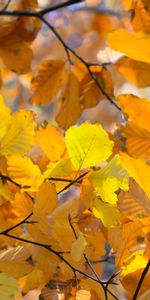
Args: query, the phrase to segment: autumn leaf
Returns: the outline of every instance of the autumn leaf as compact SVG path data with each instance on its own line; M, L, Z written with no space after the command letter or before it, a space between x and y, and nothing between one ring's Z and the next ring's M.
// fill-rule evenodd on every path
M91 208L93 213L95 217L101 220L104 225L104 226L109 227L115 227L121 224L122 220L122 217L118 209L115 205L112 205L108 203L103 202L100 198L96 198L94 202L92 203Z
M126 215L126 217L133 219L142 218L150 215L150 202L148 197L136 182L132 183L128 192L123 192L122 190L118 197L118 207L122 214Z
M150 71L150 64L135 60L125 57L123 58L117 62L115 66L118 72L119 72L129 81L136 85L137 87L142 88L143 88L150 85L150 80L148 75Z
M135 158L144 159L149 158L150 156L150 131L147 130L143 128L137 126L136 123L132 122L130 122L125 126L121 126L120 129L123 139L124 137L125 146L127 153Z
M0 270L3 270L4 273L5 271L8 275L13 276L16 278L23 276L31 272L33 268L26 260L29 258L30 254L29 250L21 246L18 246L18 247L6 250L1 250L0 253Z
M123 53L127 56L135 60L147 63L150 63L150 38L149 34L146 34L141 31L137 32L129 32L128 30L124 29L119 29L115 31L109 34L108 33L107 39L108 43L114 50L119 51Z
M11 120L10 111L10 109L6 106L4 101L1 95L0 97L0 121L1 119L0 126L0 139L2 139L5 134L7 130L7 128Z
M77 127L73 126L69 128L66 132L65 140L67 149L70 156L73 164L76 168L77 169L83 169L88 167L93 166L107 159L110 155L112 150L113 144L113 142L109 139L107 134L105 130L98 124L90 124L88 121L84 123Z
M50 61L52 60L48 60L43 62L40 64L39 69L38 75L32 80L32 85L33 93L32 102L35 104L47 104L51 102L56 96L59 90L65 82L65 72L64 74L65 68L64 61L58 60Z
M13 114L11 120L7 129L7 133L4 136L1 141L0 149L0 153L4 155L12 154L17 153L23 154L29 151L31 147L34 143L34 129L36 124L33 120L33 112L24 110L20 110Z
M45 127L47 128L43 128L41 127L37 132L36 130L36 135L35 137L36 141L40 146L45 153L49 159L50 161L55 162L53 161L58 161L64 153L65 149L65 144L61 135L59 131L54 127L53 128L50 124ZM54 142L55 141L57 142Z
M1 274L0 272L0 291L1 299L4 299L9 300L16 299L14 298L17 292L19 287L18 284L17 280L15 278L11 277L7 274L2 272Z
M35 216L40 218L42 215L46 215L44 216L51 214L51 213L57 206L57 196L56 191L55 184L47 181L48 182L43 182L40 186L38 192L36 196L36 201L34 206L33 213Z
M114 230L112 227L111 232L111 237L109 238L111 246L113 247L116 252L117 250L116 257L116 263L115 263L118 268L121 268L125 263L128 259L133 258L133 254L137 255L136 254L136 251L139 250L140 245L143 243L144 239L143 224L138 220L133 220L135 221L130 221L126 223L122 224L117 235L117 245L113 245L114 240L115 240L116 231L115 227Z
M149 130L149 124L150 108L150 104L149 100L144 98L140 98L134 95L130 94L124 94L126 95L121 95L118 97L118 101L122 108L124 113L128 116L129 121L133 121L136 126L138 126L147 130L148 132ZM145 113L146 110L146 115Z
M75 123L80 116L82 111L80 104L79 91L79 81L75 74L71 71L70 70L67 80L67 82L62 93L60 100L62 102L61 105L61 109L56 119L59 124L62 128L66 129L71 125Z
M39 167L33 163L29 157L27 157L19 155L14 154L7 157L8 172L12 179L13 177L14 181L21 185L22 187L27 188L27 189L31 187L32 189L30 190L36 191L38 187L42 182L43 181L41 173Z
M31 62L33 58L32 51L30 47L27 42L23 41L21 38L16 35L6 35L5 37L1 38L0 39L0 56L4 62L8 69L19 74L24 74L30 71Z
M114 156L112 160L104 167L97 171L94 171L90 177L89 178L90 182L91 180L92 185L97 193L102 199L104 201L111 204L116 204L117 200L117 195L114 193L120 188L123 190L128 190L128 175L126 171L121 165L121 158L118 156Z
M71 248L71 255L74 260L78 262L78 260L79 262L83 254L85 248L86 242L83 234L81 233L83 232L80 232L79 237L78 236L77 240L74 241Z
M146 164L143 160L137 159L135 159L127 155L122 153L122 163L123 167L127 170L129 175L135 180L144 191L148 197L149 199L150 197L150 188L149 186L150 184L148 179L150 175L150 166Z

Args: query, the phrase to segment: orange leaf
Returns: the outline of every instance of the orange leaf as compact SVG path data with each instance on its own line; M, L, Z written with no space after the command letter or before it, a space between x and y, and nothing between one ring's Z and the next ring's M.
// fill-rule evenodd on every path
M46 126L46 128L39 128L39 129L36 133L36 139L37 143L41 146L42 149L45 153L49 159L49 160L53 162L59 160L63 154L65 150L65 144L61 135L57 129L49 124L49 125Z
M32 102L35 104L47 104L55 98L59 90L65 82L66 78L64 70L64 61L58 60L46 60L48 61L43 61L39 68L39 70L38 74L32 81L32 86L34 93L32 98Z

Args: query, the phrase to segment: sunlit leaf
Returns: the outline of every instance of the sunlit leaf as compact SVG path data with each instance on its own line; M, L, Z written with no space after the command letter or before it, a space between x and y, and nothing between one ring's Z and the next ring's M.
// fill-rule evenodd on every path
M93 166L107 159L110 155L112 150L113 145L113 141L109 140L108 136L106 132L101 126L100 124L90 124L88 121L84 123L77 127L73 126L69 128L66 132L66 135L65 140L68 152L70 157L71 157L73 165L78 169L82 169Z
M78 262L78 260L79 262L82 256L85 248L86 242L84 236L81 231L80 233L78 239L73 242L71 250L71 255L74 260Z
M128 190L128 175L126 171L121 165L121 160L119 156L114 156L114 158L104 167L97 171L94 171L90 177L90 180L92 184L96 191L102 199L104 201L111 204L116 204L117 200L117 196L115 192L120 188L124 190Z
M56 191L55 184L50 182L44 182L40 185L36 198L36 200L33 212L35 216L39 217L43 215L48 215L56 208L57 204L57 196Z
M129 32L128 30L124 29L119 29L107 35L107 40L110 46L115 50L119 51L123 53L127 56L135 60L141 61L143 62L150 63L150 35L146 34L141 31L137 32Z
M2 139L6 132L6 131L11 119L10 113L10 109L6 106L4 101L1 95L0 98L0 121L1 119L0 124L0 139Z
M134 95L130 94L127 94L123 95L119 95L118 100L122 108L124 113L128 116L129 121L133 121L136 125L149 131L150 125L150 102L148 99L140 98ZM146 115L145 113L146 110Z
M113 227L121 224L122 219L121 215L119 211L115 205L111 205L108 203L103 202L101 199L97 198L96 198L91 207L92 210L94 215L95 216L99 219L101 220L104 225L104 226L109 227Z
M123 167L127 170L129 174L140 186L144 191L148 197L149 199L150 197L150 184L149 180L150 172L150 166L148 165L143 161L139 159L135 159L127 155L122 153L122 163Z
M39 128L39 129L36 133L36 140L51 162L52 161L56 161L60 159L63 154L65 150L65 144L61 135L58 130L55 129L57 128L50 126L52 125L47 125L46 128Z
M29 250L21 246L18 246L18 247L6 250L1 250L0 253L0 270L7 273L8 274L17 278L25 275L32 271L33 268L26 260L29 258L30 254Z
M31 187L36 190L38 186L42 183L42 176L39 167L33 163L29 157L27 157L19 155L14 154L7 157L8 171L11 178L18 183L27 188Z
M136 85L137 87L142 88L146 87L150 85L149 73L150 71L150 64L138 61L125 57L123 58L117 62L115 66L116 66L117 70L118 71L129 81Z
M23 154L29 151L29 150L34 143L34 129L36 124L33 120L33 112L24 110L19 110L21 111L18 111L12 115L11 121L8 127L7 132L1 141L0 149L0 153L5 155L8 154L18 153Z

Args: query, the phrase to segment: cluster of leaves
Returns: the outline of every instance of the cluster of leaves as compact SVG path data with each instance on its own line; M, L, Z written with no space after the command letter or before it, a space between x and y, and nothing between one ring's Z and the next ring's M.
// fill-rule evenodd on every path
M149 0L127 0L118 1L118 11L112 13L110 1L65 1L41 10L36 0L22 0L18 1L3 1L0 13L1 90L5 95L4 82L9 73L15 72L18 79L24 74L30 78L32 93L30 103L40 107L55 105L54 120L39 121L34 111L26 106L13 112L1 95L0 100L0 299L19 300L31 290L42 290L40 299L53 299L52 290L71 300L98 300L121 299L122 295L133 300L145 300L150 298L149 280L150 254L150 167L149 163L150 153L150 100L127 93L115 96L115 77L132 82L132 87L138 90L149 87L150 53L150 9ZM72 48L66 41L65 33L53 26L47 14L80 2L85 5L88 14L92 5L105 4L106 12L95 14L92 27L99 35L99 52L96 62L90 62ZM42 29L42 23L61 45L63 56L43 58L36 73L30 62L34 62L34 50L33 42ZM79 121L83 112L107 100L109 107L106 119L110 119L110 109L116 110L117 118L112 121L113 125L107 132L99 122ZM110 56L109 61L102 62L104 53ZM21 94L19 98L21 105L25 105ZM110 265L111 265L111 275L106 274ZM104 114L102 110L100 117Z

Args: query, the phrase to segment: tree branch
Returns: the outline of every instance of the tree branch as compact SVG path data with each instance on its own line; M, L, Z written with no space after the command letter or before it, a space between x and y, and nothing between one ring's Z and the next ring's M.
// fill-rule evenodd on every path
M149 270L150 266L150 260L149 260L146 266L143 271L140 279L137 286L133 297L132 300L136 300L138 296L140 290L143 282L146 275Z
M97 79L95 75L91 70L90 67L93 64L86 61L80 56L76 53L76 51L69 46L63 39L59 33L57 31L44 17L44 15L57 9L61 7L61 8L65 6L71 5L77 3L82 2L84 1L69 1L59 5L58 5L39 11L27 11L23 10L17 11L16 10L12 11L2 10L0 11L0 15L7 16L18 16L35 17L40 19L53 33L60 42L64 48L65 51L69 62L72 64L72 59L71 61L70 53L71 53L79 60L83 63L87 70L90 76L94 81L100 90L101 92L111 104L115 106L121 113L121 109L120 107L105 90Z

